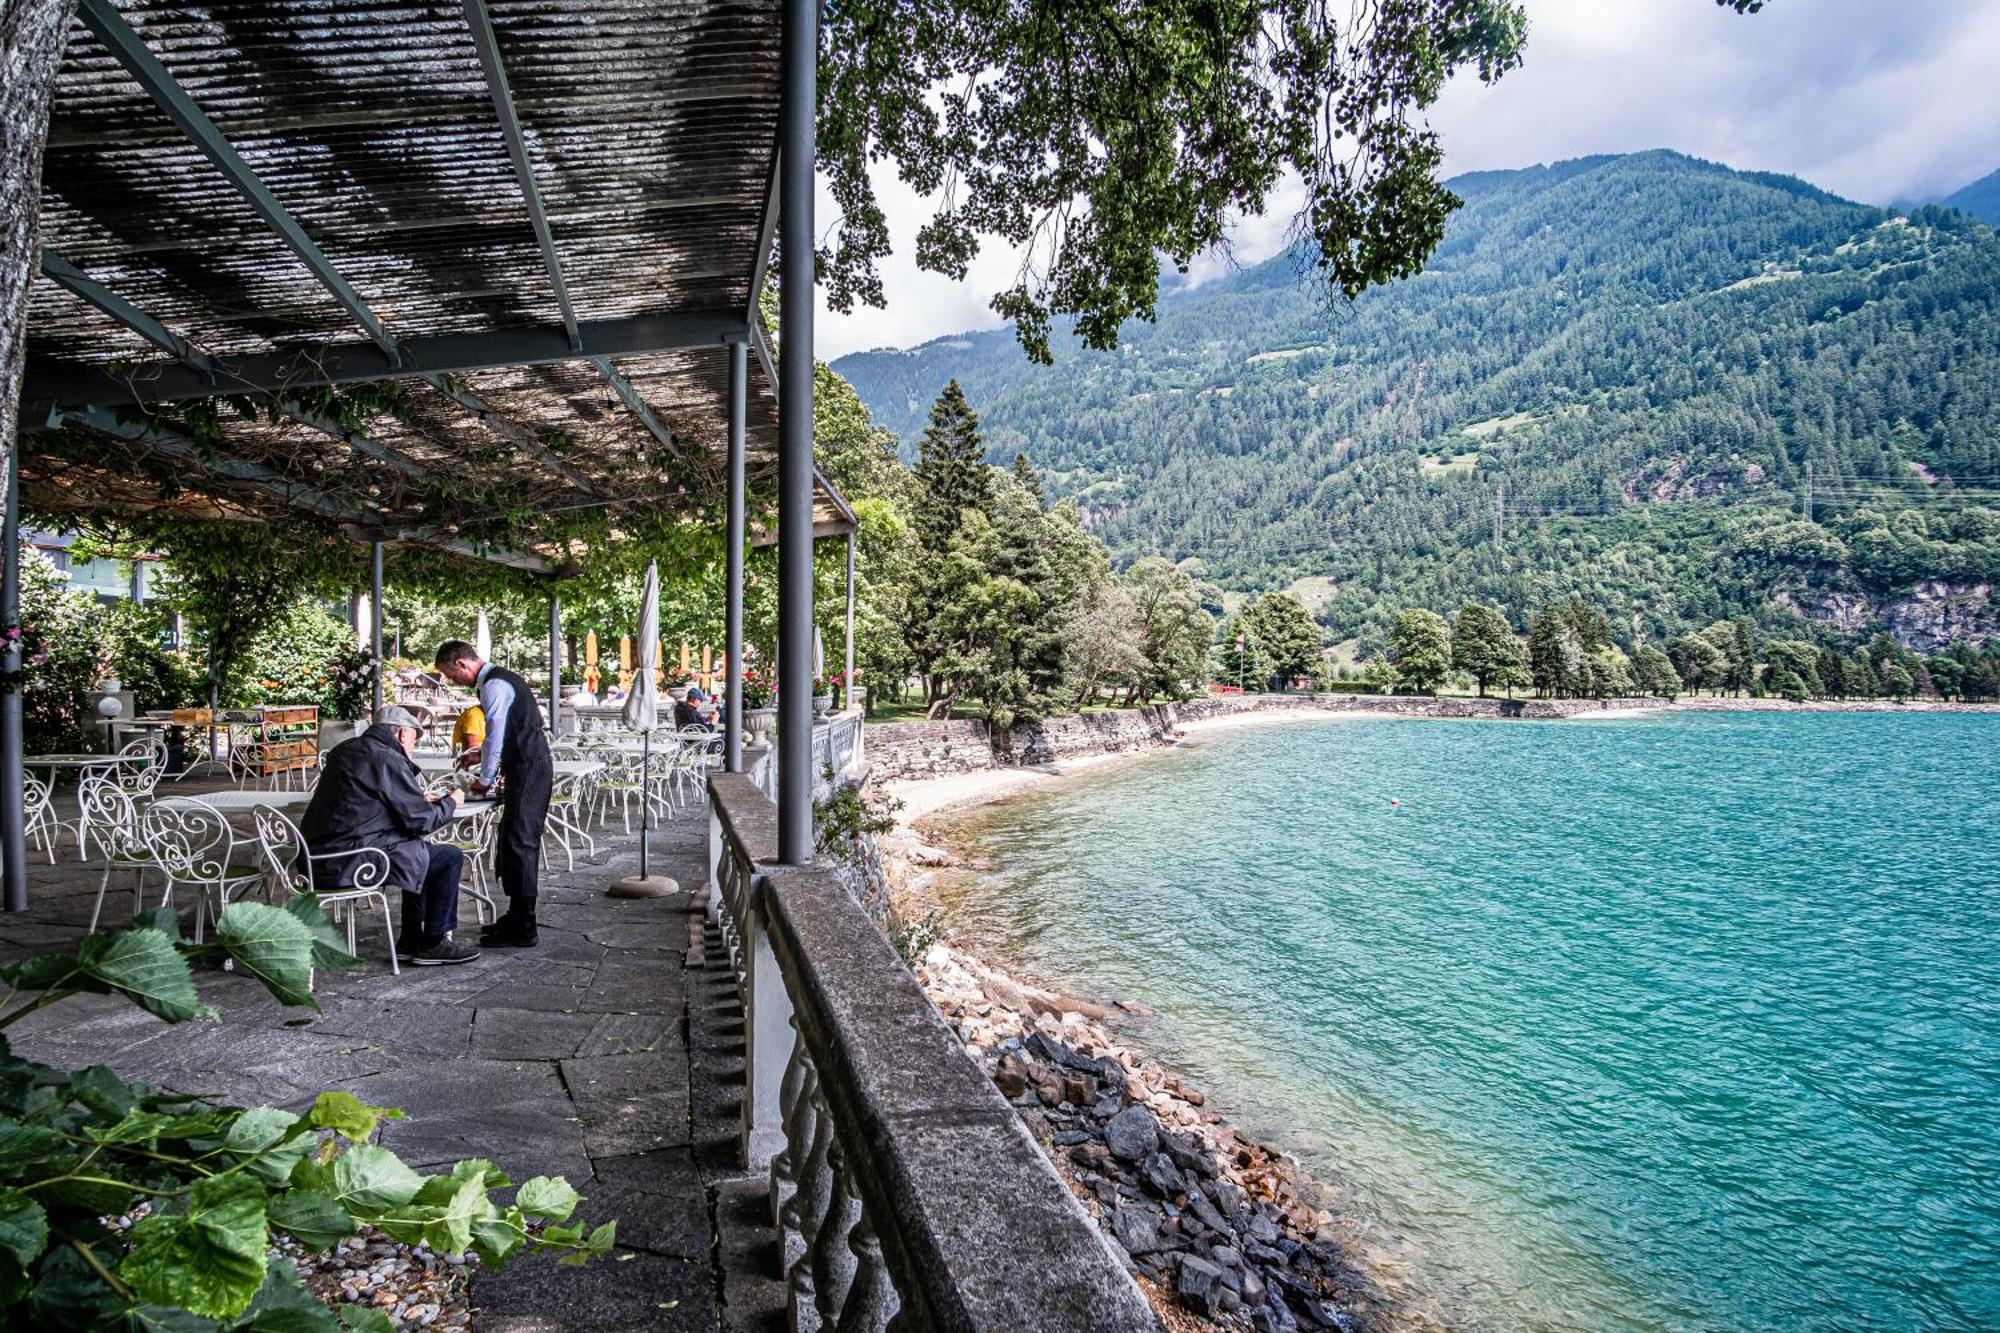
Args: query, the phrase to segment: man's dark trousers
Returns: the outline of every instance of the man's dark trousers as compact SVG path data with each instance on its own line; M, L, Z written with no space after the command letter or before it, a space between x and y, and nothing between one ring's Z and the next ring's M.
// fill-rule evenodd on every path
M532 913L536 906L541 843L552 792L552 775L544 765L507 775L497 833L496 858L499 878L509 899L510 914Z
M412 952L433 946L456 927L458 898L464 855L457 847L432 843L427 848L429 861L420 893L403 893L400 941L405 949Z

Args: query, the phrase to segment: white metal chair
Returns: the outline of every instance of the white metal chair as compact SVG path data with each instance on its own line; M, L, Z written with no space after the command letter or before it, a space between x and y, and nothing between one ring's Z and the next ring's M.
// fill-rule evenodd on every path
M24 814L24 837L31 841L39 841L52 866L56 860L54 845L57 835L67 830L68 823L54 814L51 784L27 774L24 778L23 800Z
M234 895L255 890L265 884L266 874L260 865L238 861L238 839L223 814L197 797L179 797L154 803L137 814L137 845L167 882L160 905L171 906L175 890L185 887L195 895L194 942L201 943L210 909L218 918Z
M145 873L156 865L140 842L139 809L136 798L112 779L103 776L85 779L78 787L79 807L80 840L95 844L106 862L90 921L90 931L96 932L112 873L122 869L133 873L134 915L144 906Z
M584 774L560 775L554 780L548 813L545 819L545 834L553 833L564 851L567 871L574 871L575 844L580 843L587 848L587 855L594 857L596 853L595 841L584 826L587 821L582 793L584 786ZM543 856L546 861L546 836L543 845Z
M296 825L281 810L258 809L255 818L259 846L270 880L291 894L312 893L336 925L343 925L349 953L357 951L357 908L373 903L381 908L392 973L400 975L388 892L402 889L389 884L391 868L387 852L373 847L318 854L313 853ZM316 890L314 868L352 859L353 873L348 884L325 891Z
M484 813L461 817L440 829L431 841L457 848L464 856L471 871L471 883L461 882L461 891L474 898L476 916L481 926L498 917L498 910L491 892L489 865L492 858L495 813L490 810Z

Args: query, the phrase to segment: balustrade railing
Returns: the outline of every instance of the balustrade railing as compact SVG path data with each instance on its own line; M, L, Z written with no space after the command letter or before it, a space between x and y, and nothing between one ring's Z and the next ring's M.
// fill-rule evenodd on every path
M829 870L776 865L776 808L749 774L717 774L710 777L710 914L717 924L744 1002L747 1065L739 1144L746 1168L768 1172L773 1221L782 1229L791 1329L849 1333L933 1330L1003 1333L1157 1333L1159 1324L1109 1245L1069 1192L1009 1104L970 1060L882 933Z

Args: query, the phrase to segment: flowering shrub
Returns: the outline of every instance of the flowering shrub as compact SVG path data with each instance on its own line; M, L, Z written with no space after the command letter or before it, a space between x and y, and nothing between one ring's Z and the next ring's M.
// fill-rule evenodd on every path
M743 706L747 709L762 709L770 706L775 696L775 681L768 667L761 664L753 664L745 668L743 676Z
M330 709L332 717L342 719L359 719L372 706L375 662L372 650L356 646L337 653L327 665L328 689L326 708Z

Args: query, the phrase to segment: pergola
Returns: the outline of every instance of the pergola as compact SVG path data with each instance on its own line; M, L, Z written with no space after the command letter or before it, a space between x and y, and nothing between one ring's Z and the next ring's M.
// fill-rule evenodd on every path
M209 0L76 0L65 56L53 77L15 466L9 469L0 623L18 623L18 511L105 517L164 510L213 522L307 522L373 548L378 608L383 547L403 544L554 576L591 554L573 542L524 539L501 516L585 510L650 514L728 495L728 657L732 716L739 716L745 494L777 475L781 681L811 675L813 537L847 534L851 621L853 512L812 464L812 170L817 5L811 0ZM0 841L9 908L25 905L19 685L0 693ZM780 748L782 859L811 857L809 746ZM780 357L768 345L757 309L781 221L785 274ZM780 736L810 730L810 690L780 692Z

